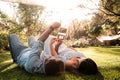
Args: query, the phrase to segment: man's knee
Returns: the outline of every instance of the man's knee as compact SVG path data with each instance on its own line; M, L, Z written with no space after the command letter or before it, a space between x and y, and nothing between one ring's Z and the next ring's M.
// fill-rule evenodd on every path
M33 46L35 42L35 39L32 35L30 38L29 36L28 42L28 46L31 47Z
M9 38L13 38L18 36L15 34L11 34L10 33Z

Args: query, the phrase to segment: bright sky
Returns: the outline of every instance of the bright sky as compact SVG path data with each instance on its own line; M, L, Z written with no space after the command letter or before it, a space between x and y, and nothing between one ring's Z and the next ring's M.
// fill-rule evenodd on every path
M24 1L25 4L25 1L26 1L27 4L31 4L32 2L32 4L43 5L45 8L45 10L40 18L43 19L45 18L45 20L49 25L52 22L56 21L61 22L61 23L63 27L67 25L74 19L82 20L87 19L89 19L90 20L93 15L88 15L88 13L92 13L93 11L93 10L82 8L80 8L77 6L81 4L86 6L87 7L92 8L96 8L96 6L98 7L99 0L26 0L22 0L20 1ZM4 2L0 1L0 8L7 13L9 13L10 16L13 16L13 12L14 13L12 9L10 7L7 2ZM90 2L90 1L94 1L95 2ZM14 1L16 0L12 0Z

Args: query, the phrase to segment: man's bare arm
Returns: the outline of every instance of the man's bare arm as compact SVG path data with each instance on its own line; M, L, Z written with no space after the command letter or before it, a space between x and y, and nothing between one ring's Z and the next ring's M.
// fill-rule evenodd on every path
M46 31L42 33L38 40L39 40L43 42L45 41L53 30L58 28L62 25L60 23L56 22L52 24Z

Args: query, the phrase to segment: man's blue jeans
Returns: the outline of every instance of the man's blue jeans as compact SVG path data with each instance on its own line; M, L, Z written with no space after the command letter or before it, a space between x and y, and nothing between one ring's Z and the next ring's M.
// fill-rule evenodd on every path
M16 34L10 34L8 38L9 43L10 51L13 61L14 62L16 63L17 61L17 57L23 49L27 48L27 47L23 45L23 44L20 40Z

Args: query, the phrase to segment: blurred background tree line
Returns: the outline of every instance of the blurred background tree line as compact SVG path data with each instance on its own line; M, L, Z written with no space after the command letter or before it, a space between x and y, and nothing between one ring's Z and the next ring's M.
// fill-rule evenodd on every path
M5 48L7 48L8 43L7 40L8 40L7 38L10 33L15 33L23 36L19 36L24 40L25 36L30 37L28 36L33 35L40 34L43 29L44 27L45 29L45 25L43 21L38 20L40 16L41 15L44 8L43 6L30 5L14 3L10 3L11 7L14 8L15 12L14 17L13 15L12 19L7 15L1 11L0 12L0 49Z
M93 18L89 21L90 20L86 20L78 21L77 19L73 20L70 24L68 28L66 39L69 40L77 40L84 37L85 39L88 38L95 38L102 35L117 35L120 30L120 0L100 0L99 7L97 10L97 12L91 14L94 14ZM11 7L14 8L15 12L14 16L11 18L6 14L0 10L0 49L8 49L8 35L11 33L15 33L21 35L20 38L26 41L28 36L32 35L37 36L41 34L46 28L47 27L44 20L39 20L39 18L44 10L44 7L42 6L33 5L29 5L18 3L12 3L10 2ZM79 5L78 7L82 8L86 8L86 6L84 5ZM92 2L95 0L87 0ZM57 33L52 33L55 34ZM88 9L90 9L89 7ZM91 10L93 10L92 8Z

